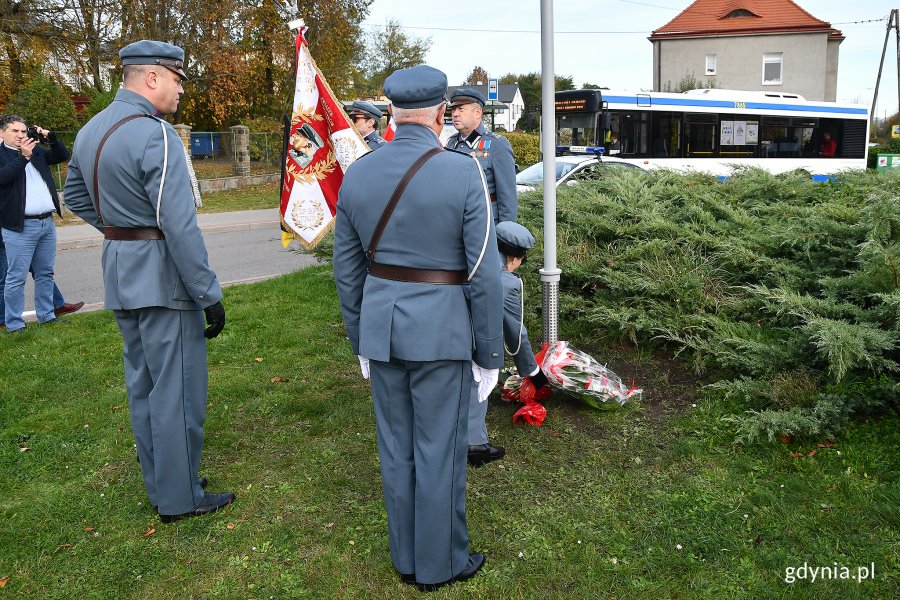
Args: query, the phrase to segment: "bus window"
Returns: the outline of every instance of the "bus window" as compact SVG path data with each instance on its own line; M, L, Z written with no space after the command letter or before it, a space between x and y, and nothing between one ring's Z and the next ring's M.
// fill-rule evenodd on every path
M611 113L610 128L618 133L619 147L618 157L644 157L649 156L649 123L648 113L644 111L616 111Z
M593 146L598 145L597 114L581 113L570 113L568 114L560 114L558 117L557 145L568 146Z
M759 117L750 115L722 114L719 129L719 155L723 158L752 158L756 156L759 143Z
M669 158L681 156L681 113L667 112L660 112L651 114L651 157L656 158Z
M685 113L685 157L696 158L707 158L717 156L716 145L716 123L717 115L713 114L691 113Z

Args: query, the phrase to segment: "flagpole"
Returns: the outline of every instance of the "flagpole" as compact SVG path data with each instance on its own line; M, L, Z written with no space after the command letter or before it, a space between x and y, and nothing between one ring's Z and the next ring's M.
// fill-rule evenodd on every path
M544 264L540 272L542 284L543 300L542 322L543 328L543 342L555 343L559 338L558 318L559 314L559 284L562 271L557 266L556 189L556 171L555 148L556 141L555 118L555 90L553 12L552 0L541 0L542 97L541 142L543 169L544 231Z

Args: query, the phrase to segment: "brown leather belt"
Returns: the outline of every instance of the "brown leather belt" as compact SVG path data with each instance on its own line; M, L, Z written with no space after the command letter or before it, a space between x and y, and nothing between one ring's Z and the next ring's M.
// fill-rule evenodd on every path
M395 266L372 262L368 270L369 274L380 278L398 281L420 283L454 285L462 285L468 283L468 275L466 270L437 270Z
M105 239L110 240L128 241L143 240L165 240L163 232L159 228L153 227L140 227L130 228L110 226L104 226L103 230Z
M490 196L490 200L491 202L495 202L497 198L496 193L491 193Z

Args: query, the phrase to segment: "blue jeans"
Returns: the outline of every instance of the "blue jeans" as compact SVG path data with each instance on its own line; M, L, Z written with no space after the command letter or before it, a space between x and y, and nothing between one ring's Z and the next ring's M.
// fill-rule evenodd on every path
M55 319L53 300L53 273L56 251L56 229L52 217L42 219L25 219L22 232L17 232L3 228L2 233L6 248L7 270L4 289L5 311L5 320L8 331L15 331L25 327L22 315L24 308L24 287L27 274L31 269L35 282L35 308L37 320L42 323Z
M6 256L5 245L0 242L0 320L0 325L5 324L5 304L4 293L6 277L8 266ZM54 308L59 308L65 304L64 297L54 281L53 294L53 304ZM33 270L30 269L32 273L33 277Z

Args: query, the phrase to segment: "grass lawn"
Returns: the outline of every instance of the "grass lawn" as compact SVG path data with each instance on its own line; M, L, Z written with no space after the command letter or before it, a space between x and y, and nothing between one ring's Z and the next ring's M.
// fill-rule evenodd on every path
M163 525L148 504L134 452L122 371L121 338L110 312L77 314L54 326L32 326L21 336L0 335L0 583L0 598L409 598L420 594L399 582L389 560L372 404L343 330L330 268L324 265L266 282L226 289L227 327L221 336L209 343L210 391L202 473L210 478L210 491L234 490L239 500L226 512ZM626 379L635 376L647 391L640 405L600 412L559 396L550 400L543 428L511 426L514 407L497 401L488 410L488 428L494 441L508 448L505 460L469 472L467 511L473 549L487 553L486 569L469 582L439 590L434 598L560 599L773 598L895 598L900 570L900 428L897 418L857 423L833 442L743 447L733 445L733 429L720 418L729 408L703 402L700 382L677 364L658 356L616 348L593 352ZM858 568L875 564L874 580L786 580L786 568L836 566L856 577Z

